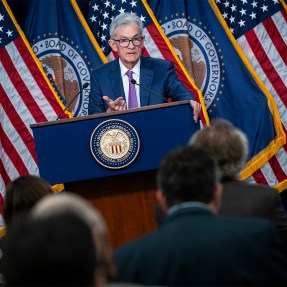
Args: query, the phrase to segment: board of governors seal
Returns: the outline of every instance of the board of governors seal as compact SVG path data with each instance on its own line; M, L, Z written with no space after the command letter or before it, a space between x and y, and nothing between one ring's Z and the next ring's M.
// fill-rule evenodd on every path
M97 162L103 166L107 168L114 169L118 169L126 167L134 161L138 154L140 146L139 138L137 133L133 126L126 122L122 120L116 119L110 119L99 124L94 130L91 136L90 141L90 148L93 155Z

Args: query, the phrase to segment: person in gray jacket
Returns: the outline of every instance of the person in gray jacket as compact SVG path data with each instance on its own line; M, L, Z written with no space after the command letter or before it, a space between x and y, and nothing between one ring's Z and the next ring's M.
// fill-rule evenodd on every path
M222 119L218 119L211 122L211 125L194 133L190 140L189 144L193 146L200 146L209 152L217 161L222 174L223 195L222 196L221 206L219 210L219 215L225 216L262 217L271 220L275 225L282 235L287 245L287 219L280 195L276 189L271 187L257 184L253 184L240 180L240 173L245 166L248 153L248 140L245 134L239 129L233 126L229 121Z

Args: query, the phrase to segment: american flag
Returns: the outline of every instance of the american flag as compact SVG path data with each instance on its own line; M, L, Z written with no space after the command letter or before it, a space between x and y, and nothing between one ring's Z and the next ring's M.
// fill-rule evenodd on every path
M56 97L43 71L39 68L40 65L32 51L23 33L18 26L6 1L4 0L0 2L0 123L0 189L1 197L4 196L6 185L11 181L21 175L30 174L39 175L33 135L30 128L30 124L56 119L58 114L62 112L63 106Z
M114 54L108 44L109 36L109 25L114 17L121 13L128 12L137 14L141 19L144 25L143 35L145 36L145 46L143 50L143 55L149 57L159 58L168 60L174 63L178 77L193 94L195 98L201 103L202 107L201 119L203 123L207 123L209 121L201 92L196 86L176 54L172 46L161 29L154 15L146 1L146 0L97 0L91 0L88 18L88 23L98 42L102 50L110 61L111 60L118 56Z
M249 142L249 148L248 161L241 175L244 180L249 177L270 159L286 141L285 134L282 128L278 111L275 102L246 59L229 30L220 19L220 14L214 1L206 0L151 0L150 5L169 39L180 51L186 66L191 66L194 71L195 79L203 93L210 118L222 118L227 119L246 134ZM216 14L213 5L217 9Z
M245 0L216 0L215 2L221 13L223 18L236 39L241 48L255 70L267 88L271 93L277 105L279 112L283 128L286 134L287 120L287 51L287 9L286 5L283 1L275 0L253 0L249 1ZM287 145L285 144L268 162L247 179L246 181L260 183L276 187L280 191L287 189Z

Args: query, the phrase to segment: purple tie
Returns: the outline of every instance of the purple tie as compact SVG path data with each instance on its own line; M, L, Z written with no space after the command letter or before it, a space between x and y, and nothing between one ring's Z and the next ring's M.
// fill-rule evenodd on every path
M129 79L129 85L128 106L129 110L131 108L137 108L138 106L137 98L136 93L135 85L131 83L132 77L132 73L134 73L130 70L129 69L126 73Z

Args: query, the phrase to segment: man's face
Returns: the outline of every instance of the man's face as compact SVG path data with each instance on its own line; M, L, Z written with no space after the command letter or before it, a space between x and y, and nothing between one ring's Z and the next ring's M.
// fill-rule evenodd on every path
M144 37L141 35L139 27L135 24L128 24L117 28L115 31L115 35L113 38L114 40L109 40L109 43L113 51L117 52L121 60L125 67L129 69L133 68L138 61L141 55L144 44ZM131 41L129 42L127 47L122 47L123 44L118 41L113 41L116 40L126 41L127 45L127 40L131 40L136 39L138 40L133 42ZM137 45L133 44L136 43Z

